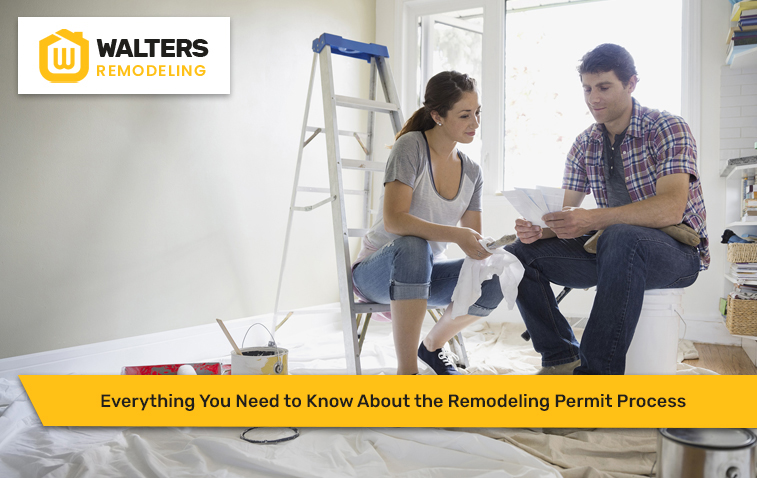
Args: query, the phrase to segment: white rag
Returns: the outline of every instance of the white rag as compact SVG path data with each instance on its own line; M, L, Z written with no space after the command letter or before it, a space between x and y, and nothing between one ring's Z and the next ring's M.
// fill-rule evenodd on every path
M518 292L518 286L524 274L524 268L518 258L500 247L493 249L487 248L486 245L495 241L488 237L479 241L492 255L482 260L478 260L466 257L462 266L456 287L452 295L452 318L467 314L470 306L474 304L481 296L481 284L495 275L499 276L501 290L510 310L514 307Z

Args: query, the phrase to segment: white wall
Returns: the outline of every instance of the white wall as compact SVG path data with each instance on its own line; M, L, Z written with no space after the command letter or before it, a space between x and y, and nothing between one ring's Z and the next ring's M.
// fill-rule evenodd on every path
M721 69L721 83L720 98L721 102L720 115L720 159L725 160L742 157L753 156L757 153L753 147L757 141L757 67L733 69L725 64Z
M720 71L725 59L724 35L729 25L730 6L728 2L703 0L701 4L701 32L700 71L692 74L699 74L701 79L700 118L688 120L701 125L700 135L697 139L700 164L700 172L707 210L707 221L712 259L710 269L702 273L696 283L688 289L684 298L684 306L687 323L687 336L716 343L740 343L739 339L731 339L721 322L718 310L719 298L723 289L722 275L726 254L718 242L724 227L724 181L719 177L720 141ZM517 213L503 197L487 196L484 203L484 234L496 237L511 232ZM574 291L560 305L567 317L585 317L590 309L594 298L594 292ZM396 62L400 54L396 30L394 24L384 21L377 24L376 37L394 44L390 51ZM401 18L403 0L377 2L377 18ZM492 315L511 321L520 321L520 316L516 309L511 312L500 306ZM597 45L603 42L602 38L597 38ZM576 94L581 94L577 83Z
M700 165L700 173L707 212L707 227L710 239L711 264L709 270L701 274L696 283L688 289L684 301L685 314L694 319L701 319L699 323L692 323L696 328L705 322L716 323L718 327L702 328L710 331L710 337L720 338L711 341L724 342L729 336L722 335L724 328L717 309L720 297L723 291L723 273L726 261L725 246L720 244L720 238L725 227L725 180L719 176L720 154L720 108L721 68L725 61L725 34L729 26L731 5L727 2L715 2L705 0L701 1L701 30L702 34L701 51L701 119L700 136L697 140Z
M182 0L112 2L35 0L20 2L0 1L0 150L0 358L208 323L215 318L232 319L272 311L312 57L311 41L325 31L358 41L375 41L375 0L200 1ZM17 94L17 20L21 16L231 16L231 94L224 96L22 96ZM297 220L284 302L285 308L338 301L330 213L326 206ZM369 71L354 60L335 61L338 93L366 95ZM363 115L340 116L340 128L361 130ZM307 157L315 162L325 148L322 138L311 144ZM326 177L324 161L308 175L312 185ZM323 125L319 106L311 112L312 124ZM319 200L303 197L303 204Z

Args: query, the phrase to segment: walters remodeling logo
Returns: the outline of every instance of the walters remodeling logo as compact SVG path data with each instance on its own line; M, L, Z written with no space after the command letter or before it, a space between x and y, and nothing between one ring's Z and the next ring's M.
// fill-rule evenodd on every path
M230 21L228 17L63 17L18 17L18 94L230 94Z
M75 83L86 77L89 67L89 41L83 38L82 32L73 32L63 29L39 41L39 70L42 76L47 80L54 83Z
M140 52L140 39L131 40L125 39L118 40L112 39L108 42L98 38L97 43L100 57L137 57L179 57L183 55L187 57L205 57L209 52L206 39L196 39L192 41L188 39L143 39L142 50ZM123 68L119 65L97 65L97 76L141 76L146 73L146 76L204 76L206 72L205 66L201 64L193 65L159 65L149 64L145 66L141 65L127 65Z

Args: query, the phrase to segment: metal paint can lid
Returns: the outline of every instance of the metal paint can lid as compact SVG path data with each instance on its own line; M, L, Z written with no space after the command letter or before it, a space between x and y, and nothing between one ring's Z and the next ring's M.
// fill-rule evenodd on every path
M738 449L752 447L757 443L757 436L748 429L713 429L665 428L659 430L660 434L664 437L676 442L695 447L710 449Z

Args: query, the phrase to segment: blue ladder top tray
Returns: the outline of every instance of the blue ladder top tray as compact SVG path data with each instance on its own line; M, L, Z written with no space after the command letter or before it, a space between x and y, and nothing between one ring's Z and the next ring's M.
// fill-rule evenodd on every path
M389 58L388 49L384 46L371 43L370 44L344 39L340 36L325 33L313 40L312 49L315 53L320 53L325 46L329 44L332 53L365 60L370 63L371 57L380 57Z

